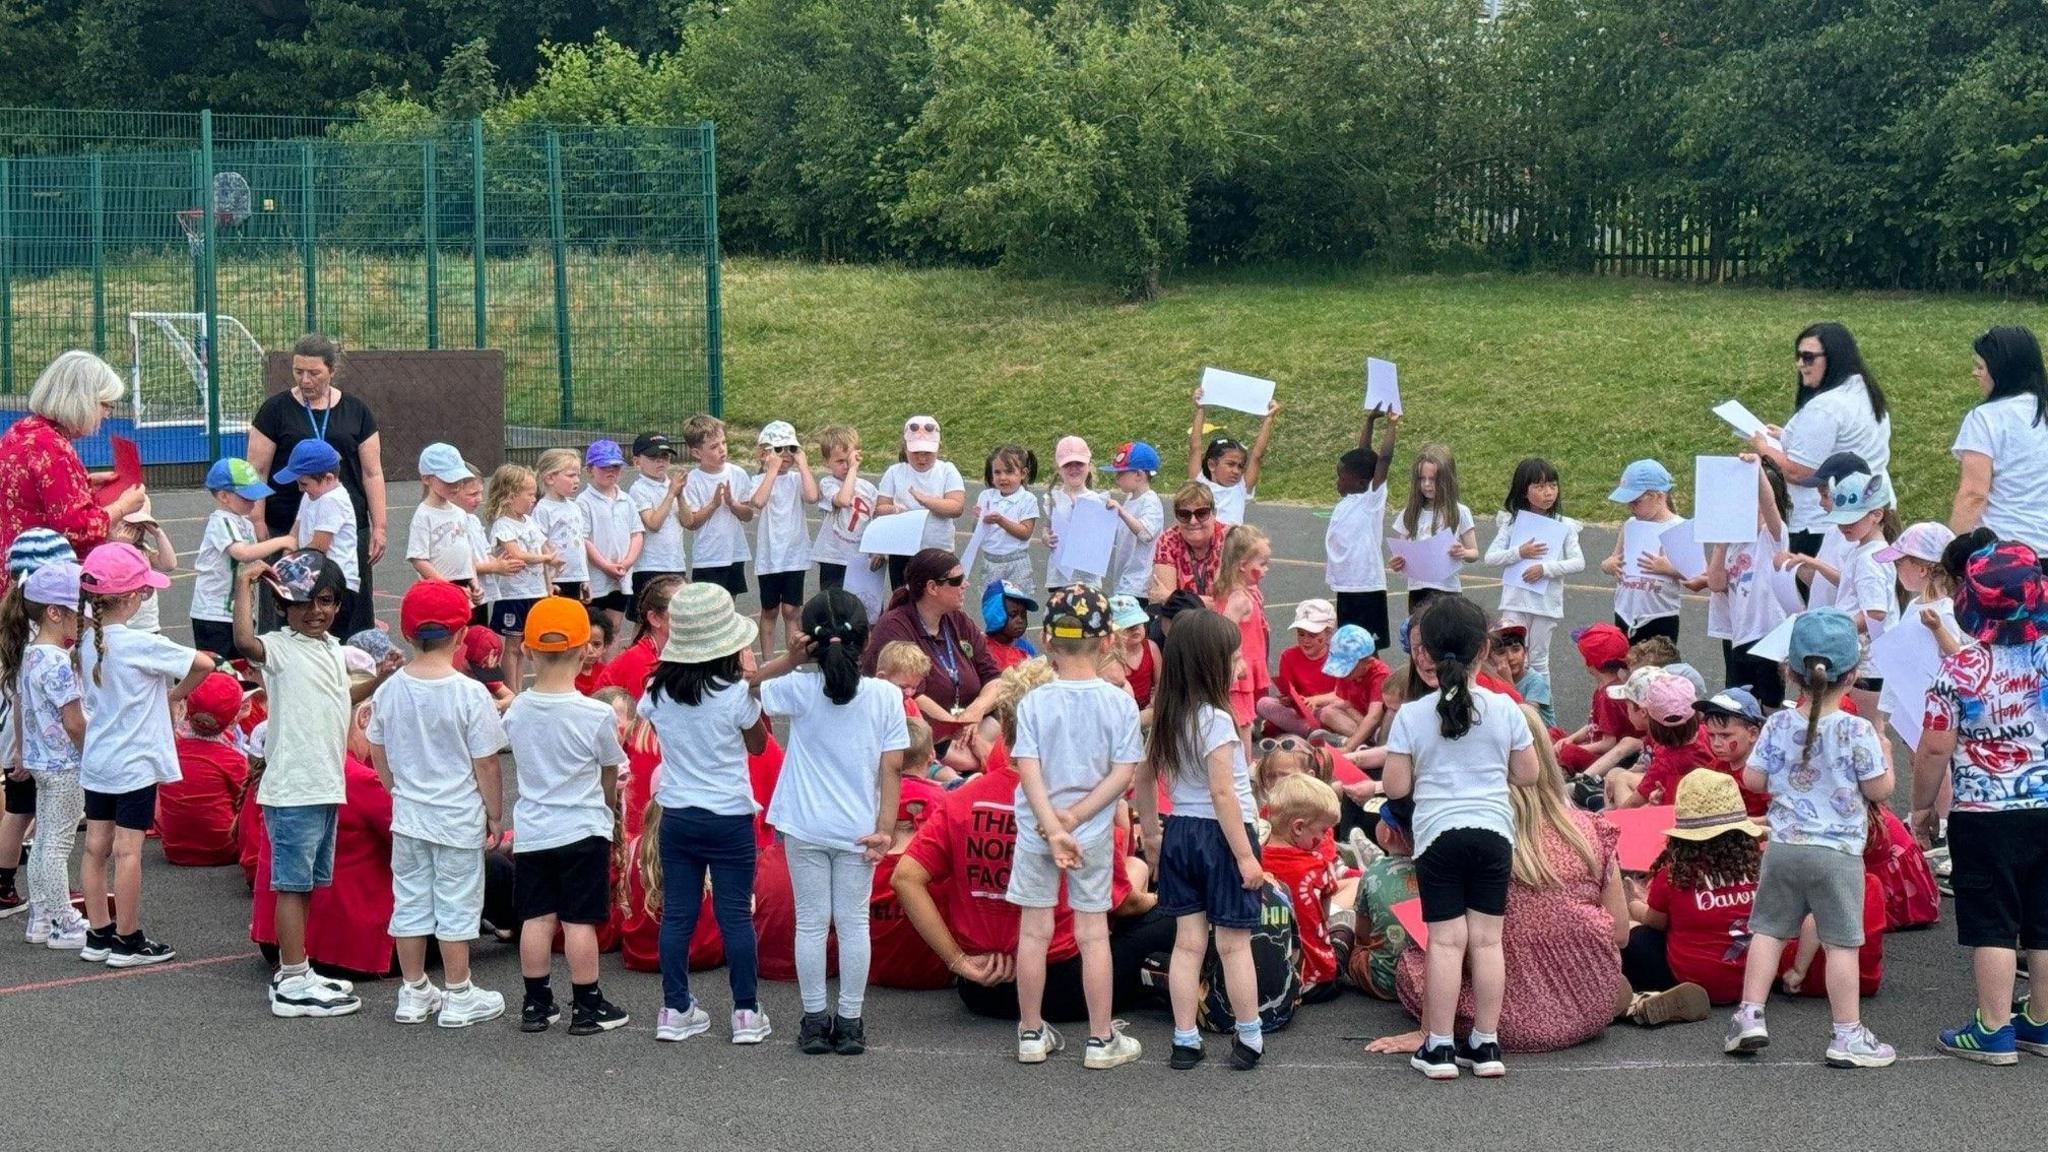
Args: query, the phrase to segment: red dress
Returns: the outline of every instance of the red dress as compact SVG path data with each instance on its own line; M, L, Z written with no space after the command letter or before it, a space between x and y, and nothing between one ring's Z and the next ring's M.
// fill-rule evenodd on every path
M1269 626L1265 618L1263 592L1258 586L1244 588L1251 602L1251 610L1239 623L1241 638L1240 652L1245 664L1246 674L1233 682L1230 692L1230 702L1234 720L1241 727L1253 723L1256 718L1256 701L1271 687L1271 677L1268 664ZM1221 612L1224 604L1212 601L1212 607Z
M108 536L108 514L97 504L84 467L71 440L43 416L29 415L13 423L0 438L0 555L4 553L22 531L38 527L51 529L65 536L81 560ZM6 574L0 571L0 592L7 588Z
M392 970L393 942L387 931L394 904L390 858L392 801L372 767L350 755L345 763L346 799L338 818L332 886L312 892L306 934L307 953L316 964L355 972L383 974ZM261 808L252 802L244 807L243 820L260 840L250 938L260 944L276 944L275 897L270 888L270 850L261 829Z
M210 867L236 863L239 855L235 825L235 805L241 796L249 769L246 757L222 739L180 736L175 742L182 780L158 786L156 824L166 859L172 865Z

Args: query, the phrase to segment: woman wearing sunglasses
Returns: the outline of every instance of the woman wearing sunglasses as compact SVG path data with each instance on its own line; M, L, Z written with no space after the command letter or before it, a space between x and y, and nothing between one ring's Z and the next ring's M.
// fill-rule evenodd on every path
M943 548L926 548L908 559L903 581L870 631L861 664L862 674L873 677L879 652L890 642L903 641L918 645L930 659L931 668L917 691L955 714L956 726L935 726L934 738L943 743L961 728L978 723L998 693L999 669L989 652L985 635L964 611L965 574L957 557Z
M1178 589L1205 597L1219 570L1223 543L1230 526L1217 520L1215 498L1210 488L1198 480L1191 480L1176 492L1173 501L1173 521L1158 535L1154 548L1153 575L1147 598L1154 604L1163 604Z
M1860 456L1880 476L1888 470L1891 427L1885 396L1863 361L1853 335L1840 323L1822 322L1806 327L1794 341L1798 383L1794 416L1781 428L1772 424L1750 438L1750 449L1777 466L1791 485L1792 509L1787 521L1791 551L1816 557L1828 527L1819 489L1812 480L1816 469L1831 456L1846 451Z

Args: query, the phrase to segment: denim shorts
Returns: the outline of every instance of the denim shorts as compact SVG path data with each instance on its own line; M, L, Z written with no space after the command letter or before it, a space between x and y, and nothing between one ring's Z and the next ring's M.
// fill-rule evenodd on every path
M1074 912L1105 913L1111 910L1116 855L1113 832L1105 831L1094 844L1081 844L1083 862L1080 868L1065 873L1056 864L1049 848L1031 850L1018 843L1013 854L1006 896L1007 902L1024 908L1055 908L1059 901L1061 881L1064 875L1069 908Z
M331 885L339 805L317 804L286 806L263 806L265 825L272 852L271 885L274 892L305 893Z
M1165 819L1160 854L1158 889L1160 910L1173 918L1203 912L1214 926L1238 929L1258 928L1261 920L1263 890L1246 890L1239 867L1217 820L1202 817L1171 815ZM1255 855L1259 852L1255 827L1245 826Z

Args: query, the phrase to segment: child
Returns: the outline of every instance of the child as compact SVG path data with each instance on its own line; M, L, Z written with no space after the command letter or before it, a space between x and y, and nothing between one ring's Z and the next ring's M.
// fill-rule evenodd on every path
M1194 392L1194 412L1190 432L1188 479L1201 481L1214 495L1216 521L1234 528L1244 523L1249 503L1255 498L1262 464L1279 406L1276 400L1270 402L1252 446L1249 450L1240 442L1225 436L1216 437L1204 445L1203 437L1211 428L1206 422L1202 393L1199 387Z
M1264 1048L1250 931L1259 925L1266 881L1251 820L1256 812L1243 737L1230 712L1230 690L1242 640L1239 628L1220 614L1196 609L1181 614L1166 639L1160 678L1154 693L1154 720L1134 791L1146 855L1158 878L1160 912L1177 920L1168 980L1173 1020L1171 1068L1192 1070L1204 1056L1196 1015L1201 977L1213 927L1234 1025L1230 1064L1241 1071L1256 1067ZM1158 775L1163 769L1171 786L1172 813L1160 828Z
M170 721L170 702L182 699L214 667L210 657L128 625L142 601L170 583L131 545L111 541L94 549L80 569L77 608L81 629L90 626L90 643L81 636L74 650L87 722L81 750L79 779L86 822L85 854L80 873L89 927L79 958L117 968L156 964L175 957L172 948L146 937L140 928L142 843L154 817L156 785L178 778L174 736ZM116 920L108 908L108 871L111 860Z
M1753 791L1768 791L1771 847L1763 863L1750 924L1754 936L1745 971L1741 1003L1730 1024L1724 1051L1750 1055L1769 1043L1763 1007L1787 943L1799 937L1802 919L1811 913L1824 951L1834 1032L1825 1057L1830 1067L1867 1068L1890 1066L1897 1055L1859 1022L1857 953L1863 942L1865 801L1882 802L1895 785L1892 767L1869 721L1840 711L1840 700L1852 684L1860 655L1857 624L1838 609L1819 608L1800 613L1792 629L1787 659L1788 675L1797 674L1808 701L1805 714L1788 708L1770 717L1745 769L1743 783Z
M695 467L689 472L683 490L682 526L695 534L691 560L691 580L719 585L736 597L745 593L745 566L751 557L743 526L754 518L756 507L750 501L754 481L744 469L729 461L724 423L712 416L699 414L684 424L683 439Z
M1665 831L1668 845L1653 864L1646 896L1630 901L1630 917L1636 924L1622 953L1624 977L1638 996L1628 1015L1642 1024L1657 1023L1636 1006L1648 995L1692 984L1710 1004L1722 1005L1739 1001L1751 935L1749 922L1755 897L1764 829L1750 819L1735 781L1711 772L1688 775L1677 787L1675 826Z
M1552 702L1551 687L1547 675L1538 672L1532 664L1525 625L1510 622L1504 612L1493 624L1490 635L1488 666L1500 681L1513 686L1515 693L1526 703L1536 708L1547 729L1556 727Z
M1474 523L1469 507L1459 501L1455 463L1449 448L1442 445L1427 445L1419 452L1411 469L1410 491L1404 508L1387 529L1395 537L1419 541L1449 530L1455 537L1447 552L1462 565L1480 558ZM1407 602L1411 618L1439 593L1461 593L1462 577L1456 572L1435 584L1410 581ZM1396 555L1385 565L1390 571L1403 572L1406 568L1404 559Z
M903 752L909 745L899 689L883 681L860 676L859 665L869 626L859 599L840 589L814 595L802 612L806 660L816 662L819 671L774 676L797 662L795 649L763 669L759 695L764 712L790 720L788 748L768 813L768 822L784 834L796 906L798 975L804 1011L797 1043L803 1053L856 1055L866 1051L862 1011L869 958L868 902L874 869L893 838ZM826 936L837 925L840 990L836 1016L827 1014Z
M578 456L572 449L555 448L541 454L535 469L541 497L530 514L559 561L551 576L553 594L588 603L590 571L583 514L573 500L580 475Z
M1340 752L1351 757L1378 735L1393 705L1386 700L1392 688L1392 669L1374 653L1376 641L1370 633L1354 625L1343 625L1335 631L1320 671L1332 680L1338 703L1324 709L1325 737L1342 733Z
M1103 497L1092 490L1092 453L1084 438L1069 435L1060 439L1055 449L1058 483L1048 489L1044 504L1046 544L1051 551L1048 558L1047 581L1049 587L1058 587L1078 582L1100 583L1106 574L1068 570L1058 563L1058 528L1068 523L1075 507L1081 501L1103 502Z
M1397 1001L1396 974L1400 957L1409 947L1409 937L1392 910L1394 906L1417 897L1417 882L1411 842L1406 830L1412 822L1414 804L1413 800L1386 800L1381 807L1372 832L1382 853L1362 870L1355 897L1355 921L1362 935L1352 950L1348 969L1352 982L1375 999Z
M1312 598L1298 603L1290 628L1296 643L1279 654L1278 672L1269 692L1256 700L1256 713L1268 729L1304 736L1318 728L1330 730L1340 738L1349 735L1357 718L1347 717L1350 723L1339 724L1333 711L1332 723L1323 723L1323 713L1341 704L1334 679L1323 672L1323 665L1331 650L1331 634L1335 628L1336 613L1328 600Z
M1585 569L1578 536L1583 525L1562 513L1559 473L1545 458L1529 457L1517 463L1502 509L1496 516L1496 533L1485 557L1487 564L1505 569L1523 561L1535 561L1513 578L1504 577L1500 601L1501 623L1522 626L1528 667L1548 685L1550 678L1550 651L1553 629L1563 615L1564 579ZM1515 520L1523 511L1561 521L1566 529L1563 546L1558 556L1548 555L1548 544L1533 539L1513 547L1512 531ZM1548 698L1539 706L1549 723Z
M918 415L905 420L899 461L886 470L878 488L877 516L924 509L930 512L922 534L922 547L953 549L956 521L966 508L965 484L957 468L951 462L940 459L940 426L934 417ZM901 584L909 556L893 556L888 559L891 588Z
M234 577L239 564L264 561L296 546L292 537L284 534L259 543L251 517L256 503L274 493L246 460L230 457L214 462L204 480L216 506L208 517L194 565L191 611L194 646L222 663L233 656L232 608Z
M1892 565L1901 587L1912 596L1896 618L1898 627L1924 627L1933 632L1942 658L1961 650L1961 629L1956 623L1952 585L1941 563L1942 554L1956 534L1943 523L1921 521L1906 528L1894 543L1874 554L1875 563ZM1923 701L1905 701L1889 686L1879 694L1880 732L1884 719L1903 710L1924 710Z
M80 752L87 724L79 678L67 649L77 642L80 566L70 561L55 561L14 582L0 608L0 684L4 684L19 747L19 766L34 783L35 844L27 867L29 896L26 941L56 950L81 950L86 942L87 924L70 906L69 857L84 802L80 786ZM20 859L18 841L9 868Z
M1703 718L1697 710L1694 685L1683 677L1666 672L1649 680L1639 708L1646 720L1645 761L1638 771L1617 770L1606 776L1608 809L1675 804L1679 782L1696 769L1714 767L1716 759L1705 733Z
M518 562L522 568L487 581L491 630L504 638L522 635L526 617L535 602L549 594L552 574L561 562L539 523L530 515L537 504L537 484L534 472L513 463L500 466L491 478L482 519L489 524L491 551L499 559ZM507 643L503 658L504 675L510 688L516 693L522 685L522 649Z
M1715 634L1717 621L1721 627L1725 682L1748 690L1769 711L1783 704L1784 679L1778 663L1750 655L1753 644L1781 624L1787 613L1773 586L1775 560L1787 547L1784 516L1789 506L1782 475L1773 464L1765 463L1759 468L1758 533L1753 543L1713 544L1707 552L1706 586L1710 591L1709 634Z
M262 670L270 704L264 770L257 794L270 847L270 886L276 894L276 929L281 964L268 986L271 1014L283 1018L340 1016L356 1013L362 1004L347 983L329 980L310 970L306 948L306 926L312 892L331 885L338 811L346 799L345 755L352 712L397 665L387 662L377 679L353 686L341 645L329 631L342 616L346 581L338 562L305 548L282 556L274 566L248 565L237 576L234 636L238 655ZM253 603L255 582L265 578L282 604L285 627L257 636Z
M1589 721L1558 744L1556 749L1561 768L1570 773L1582 773L1604 760L1611 763L1639 748L1640 735L1628 719L1625 703L1610 695L1610 689L1621 686L1626 674L1629 644L1621 629L1609 624L1595 624L1574 635L1574 642L1593 682Z
M640 589L660 576L688 574L681 515L687 508L680 497L688 475L672 465L676 454L668 437L658 433L644 433L636 437L632 447L633 463L637 473L628 491L643 528L641 550L633 567L632 596L636 607Z
M768 722L745 680L741 657L753 643L759 627L735 611L730 594L712 584L689 584L679 589L668 605L669 638L636 713L651 724L660 744L658 856L662 915L659 947L664 996L655 1034L658 1041L680 1041L709 1031L712 1019L689 990L690 947L696 933L708 873L714 913L724 945L733 1004L730 1036L734 1044L759 1044L771 1034L771 1025L757 998L758 944L749 906L756 882L755 804L747 758L762 753L768 741Z
M1004 582L1029 594L1035 589L1028 547L1039 516L1039 503L1026 488L1037 481L1038 467L1035 454L1019 445L1007 444L992 450L984 465L985 488L976 501L975 518L982 541L980 557L984 564L984 585L991 587Z
M761 472L749 499L758 520L754 561L759 599L761 659L768 660L774 646L779 620L785 644L794 643L803 596L804 576L811 563L810 543L805 532L804 508L819 502L822 494L792 424L777 420L765 426L756 440Z
M506 737L495 704L482 684L456 672L452 660L470 616L466 593L449 582L424 581L407 590L401 605L401 632L416 648L412 660L376 691L367 731L369 759L392 799L391 856L393 908L388 931L394 939L402 979L394 1020L417 1025L436 1013L439 1027L458 1028L500 1017L506 1008L503 994L478 987L470 981L470 945L479 936L484 904L485 853L499 849L503 830L499 754ZM429 938L437 942L446 988L432 985L425 968Z
M1383 553L1383 539L1388 479L1401 415L1375 408L1367 413L1356 447L1343 453L1336 466L1336 488L1339 498L1332 511L1325 537L1325 580L1335 597L1335 622L1356 625L1377 639L1390 635ZM1383 418L1387 422L1377 452L1372 443L1375 423Z
M1268 664L1268 633L1261 582L1271 559L1271 547L1265 533L1255 526L1243 525L1231 531L1224 541L1218 575L1209 592L1209 606L1237 624L1241 632L1240 654L1243 664L1239 677L1232 682L1229 699L1233 715L1248 741L1250 725L1257 719L1256 702L1271 686Z
M136 546L149 560L153 569L164 574L177 570L177 549L155 518L150 501L145 495L141 508L127 515L110 533L110 539L124 540ZM154 634L160 633L160 604L155 596L144 600L129 627Z
M1810 582L1817 576L1827 581L1810 586L1809 607L1836 607L1848 615L1857 625L1862 658L1857 681L1850 693L1859 715L1875 717L1882 683L1869 662L1869 642L1898 617L1893 566L1876 558L1889 545L1882 528L1894 497L1887 477L1857 473L1833 481L1829 486L1830 503L1825 517L1845 543L1838 547L1833 567L1815 558L1787 552L1779 558Z
M1305 1001L1316 1002L1334 995L1339 974L1348 968L1350 947L1333 945L1333 905L1350 912L1350 901L1342 897L1331 863L1320 853L1341 815L1338 794L1327 782L1311 775L1298 774L1282 777L1267 793L1267 815L1271 828L1261 860L1271 878L1283 886L1289 894L1302 947L1301 970Z
M1105 587L1120 595L1135 598L1143 609L1149 589L1152 573L1153 544L1165 525L1165 510L1159 495L1152 490L1152 478L1161 465L1156 449L1148 443L1135 441L1121 444L1104 470L1114 474L1114 484L1122 499L1109 499L1109 504L1119 515L1120 525L1111 560L1112 575L1105 580Z
M935 722L950 724L952 719L950 712L917 691L931 671L931 659L919 645L905 641L895 641L884 645L877 657L876 676L898 687L902 694L906 719L920 719L929 724Z
M1151 700L1160 660L1159 646L1146 635L1150 617L1137 597L1125 595L1110 597L1112 624L1116 630L1116 643L1110 654L1117 675L1139 705L1141 724L1149 725Z
M575 498L581 518L587 564L589 603L605 613L615 635L629 613L633 571L639 560L647 529L632 498L619 488L625 458L614 440L598 440L589 446L583 459L590 472L589 484Z
M611 650L616 634L610 616L591 605L588 613L591 629L591 637L582 654L576 681L576 688L579 693L588 696L595 695L606 683L608 668L606 656Z
M819 495L816 504L821 517L811 554L818 564L820 590L843 587L847 564L872 562L858 550L860 538L876 509L880 494L875 486L860 476L860 443L858 431L847 425L831 425L818 432L820 450L828 473L818 481Z
M1705 737L1713 759L1712 768L1736 781L1747 812L1753 819L1762 817L1768 812L1769 796L1741 786L1744 768L1760 734L1766 714L1754 695L1742 687L1732 686L1706 699L1696 701L1693 708L1701 715Z
M579 603L555 596L538 601L526 615L523 642L534 655L536 681L507 708L503 721L516 766L518 791L513 817L518 834L515 854L521 971L525 986L520 1029L529 1033L544 1032L561 1017L550 983L552 940L559 925L573 989L570 1035L594 1035L627 1025L630 1015L604 998L600 989L597 927L609 920L611 845L618 822L618 774L627 761L612 707L574 692L573 682L581 650L588 641L588 616Z
M249 759L231 741L245 703L242 688L233 676L216 671L205 678L187 695L183 730L177 733L176 748L181 779L158 786L156 828L167 863L181 866L212 867L235 863L239 855L234 824L236 806L247 786Z
M467 512L454 502L460 485L476 476L453 445L437 442L422 448L417 465L426 491L409 524L405 557L421 580L445 581L467 586L476 576L467 528Z
M337 451L320 438L300 441L293 449L286 467L273 474L277 483L295 483L303 495L292 532L296 548L322 552L335 562L344 580L344 594L336 618L344 622L353 619L353 599L360 586L357 545L359 526L353 505L339 478L340 458Z
M1084 1067L1105 1070L1140 1059L1142 1047L1111 1021L1112 975L1108 924L1114 876L1120 863L1112 832L1118 801L1130 788L1144 750L1136 705L1130 695L1101 679L1097 671L1109 648L1113 627L1106 598L1092 587L1072 583L1051 593L1043 635L1057 679L1021 699L1012 758L1020 779L1013 802L1017 829L1006 899L1022 908L1016 959L1019 1008L1017 1058L1020 1063L1042 1063L1063 1044L1041 1015L1047 956L1063 882L1081 958L1089 1022Z
M497 639L488 632L489 614L487 587L499 577L523 572L526 563L515 558L502 557L495 552L486 526L477 514L484 507L485 481L472 465L466 465L473 475L457 485L452 496L453 503L463 512L472 563L476 576L468 588L473 609L472 626L479 628L471 642L485 636Z
M1028 629L1028 612L1039 610L1039 604L1020 588L1002 580L993 580L986 586L981 603L981 618L990 655L1001 670L1038 655L1037 650L1026 636Z
M1645 525L1636 535L1659 536L1684 520L1671 509L1672 476L1657 460L1645 459L1632 462L1624 470L1619 484L1610 494L1609 501L1628 506L1632 518L1617 535L1613 551L1603 563L1601 570L1616 580L1614 623L1625 631L1631 644L1652 636L1664 636L1676 643L1680 629L1679 578L1675 575L1652 573L1643 568L1644 555L1662 555L1662 543L1636 556L1623 555L1631 536L1629 526Z
M1508 784L1527 785L1536 779L1540 768L1527 719L1506 697L1474 687L1470 679L1486 645L1485 615L1463 596L1440 597L1423 616L1414 660L1424 682L1434 690L1404 705L1394 720L1382 781L1386 796L1414 798L1414 845L1423 916L1430 933L1423 1018L1426 1034L1410 1065L1430 1079L1454 1079L1462 1067L1483 1078L1506 1075L1497 1033L1506 980L1501 939L1514 848L1515 822ZM1468 960L1475 1003L1473 1031L1454 1048L1450 1035Z

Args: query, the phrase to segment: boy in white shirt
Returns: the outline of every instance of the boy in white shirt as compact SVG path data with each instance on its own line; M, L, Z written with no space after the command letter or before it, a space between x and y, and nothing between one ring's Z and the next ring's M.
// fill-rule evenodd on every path
M454 446L438 442L427 445L419 454L418 469L428 493L414 511L408 530L405 557L421 580L449 581L467 588L475 583L476 571L467 528L468 514L455 502L455 494L463 482L477 478Z
M880 560L859 553L859 541L880 500L877 486L860 477L860 440L858 431L847 425L832 425L818 431L820 452L826 466L826 475L818 480L819 497L816 502L821 518L811 553L818 566L819 590L843 587L848 564L870 565Z
M687 576L683 524L677 515L687 477L671 469L675 451L668 437L658 433L643 433L636 438L632 447L633 462L638 473L628 491L643 526L642 548L632 569L633 581L626 615L633 618L639 593L661 575Z
M737 599L746 592L744 566L752 558L742 525L754 519L753 480L744 470L728 460L724 423L713 417L700 414L684 423L683 438L696 467L689 472L683 488L682 526L695 534L691 558L691 581L717 584Z
M1046 963L1063 873L1081 959L1090 1030L1083 1064L1090 1069L1108 1069L1140 1059L1142 1047L1111 1022L1112 976L1107 920L1118 859L1113 840L1115 804L1130 787L1144 751L1136 701L1128 692L1102 679L1097 671L1114 633L1107 599L1095 588L1075 583L1053 591L1045 615L1044 640L1058 678L1025 696L1018 706L1014 761L1020 778L1015 797L1016 841L1006 899L1022 908L1016 964L1020 1014L1017 1049L1019 1063L1040 1063L1063 1044L1041 1015Z
M1389 473L1401 416L1376 409L1368 412L1356 446L1339 457L1336 473L1338 497L1326 531L1326 583L1335 595L1336 623L1360 626L1373 636L1376 649L1385 646L1391 633L1383 556L1383 541ZM1377 451L1373 444L1374 423L1385 418L1385 429Z
M1152 479L1160 467L1158 453L1150 443L1135 441L1121 444L1103 470L1114 474L1114 484L1122 500L1111 499L1110 506L1119 513L1120 525L1111 560L1115 583L1112 592L1136 598L1141 608L1146 606L1152 572L1153 544L1166 523L1162 498L1152 489Z
M289 535L258 542L252 517L256 502L274 493L248 461L230 457L214 462L204 481L217 506L208 517L196 558L191 610L194 646L224 662L234 657L233 622L233 591L235 575L239 564L260 562L296 546Z
M590 631L588 611L577 601L548 596L529 611L522 638L534 666L533 687L516 698L503 716L517 770L518 792L513 816L518 835L515 852L517 913L521 919L520 956L525 989L520 1030L541 1033L561 1017L550 985L552 939L560 925L574 994L570 1035L590 1035L619 1028L630 1021L627 1013L604 999L598 984L599 956L596 927L609 919L611 842L617 822L617 778L626 763L612 707L577 693L574 684Z
M286 466L273 475L279 483L296 483L303 496L292 533L298 548L323 552L335 563L343 576L345 589L339 617L342 621L353 619L353 599L360 587L357 550L359 527L354 508L339 478L340 457L337 451L322 439L301 440L293 449Z
M806 536L804 508L819 501L821 492L793 426L785 421L774 421L765 426L757 439L761 470L749 502L758 516L755 556L756 580L759 597L761 658L765 661L773 655L775 621L780 617L786 636L793 638L798 629L798 617L804 598L804 575L811 562L811 546Z
M589 470L589 483L575 499L584 521L585 552L588 563L589 605L604 612L611 623L610 633L617 635L630 611L632 572L641 555L646 528L633 501L618 485L626 460L616 441L598 440L588 447L583 461Z
M367 732L371 761L393 799L391 858L394 904L389 931L395 940L402 978L394 1020L402 1024L420 1023L436 1011L441 1028L459 1028L503 1015L503 994L478 988L470 980L470 941L479 937L484 895L484 851L496 849L502 836L502 792L497 755L505 740L495 704L481 683L457 672L452 661L472 611L466 591L446 581L427 580L408 589L401 606L401 632L416 648L411 663L377 690ZM446 992L429 982L425 968L428 938L437 939L446 981Z

